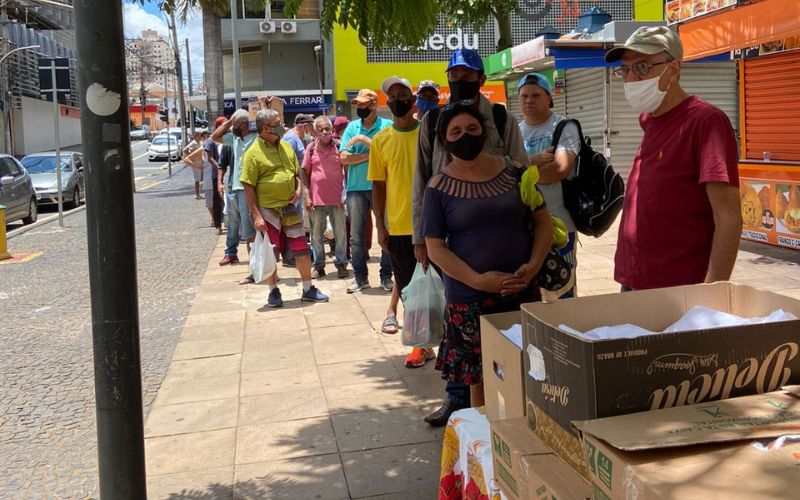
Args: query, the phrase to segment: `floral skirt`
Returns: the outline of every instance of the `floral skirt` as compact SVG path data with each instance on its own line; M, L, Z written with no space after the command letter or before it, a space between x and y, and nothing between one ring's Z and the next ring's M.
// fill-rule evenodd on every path
M519 310L521 304L533 301L531 294L532 290L528 289L527 293L522 293L514 297L503 298L498 295L485 298L479 301L467 303L447 303L445 311L445 319L443 340L440 345L435 367L442 372L442 378L450 382L460 382L467 385L481 384L483 382L481 352L480 323L480 316L484 314L492 314Z

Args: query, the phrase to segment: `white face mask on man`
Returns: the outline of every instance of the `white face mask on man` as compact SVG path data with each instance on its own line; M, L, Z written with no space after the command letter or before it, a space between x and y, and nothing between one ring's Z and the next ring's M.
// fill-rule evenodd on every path
M669 67L669 66L656 78L624 83L624 91L625 97L631 107L640 114L653 112L660 107L669 89L662 91L659 88L660 79Z

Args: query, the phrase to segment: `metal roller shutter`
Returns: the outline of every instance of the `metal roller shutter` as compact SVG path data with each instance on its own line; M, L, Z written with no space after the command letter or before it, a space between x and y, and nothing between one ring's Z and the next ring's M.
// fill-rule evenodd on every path
M744 61L744 107L743 111L744 121L744 158L754 160L761 160L769 153L771 161L785 161L800 162L800 52L760 57Z
M624 79L611 78L611 111L609 119L610 137L610 155L609 160L626 181L632 165L633 160L643 137L643 132L639 124L639 114L632 109L625 98L624 91Z
M708 102L721 109L728 116L735 131L739 134L739 107L738 70L736 61L726 61L711 63L685 63L682 67L680 82L683 89L689 94L694 95Z
M520 122L524 120L524 119L519 102L517 87L519 79L515 79L511 80L505 80L507 101L506 103L508 111Z
M606 72L605 68L592 68L588 69L572 69L566 70L566 117L578 120L581 124L584 135L590 137L593 148L598 151L604 151L605 146L606 114L605 84Z

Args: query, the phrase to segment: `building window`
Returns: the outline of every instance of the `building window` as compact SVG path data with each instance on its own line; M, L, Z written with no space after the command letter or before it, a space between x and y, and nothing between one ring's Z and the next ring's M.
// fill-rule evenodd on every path
M244 47L240 49L240 63L241 85L242 89L260 89L263 87L262 68L262 56L260 47ZM234 85L233 76L233 53L225 53L223 56L224 85L226 89L233 89Z

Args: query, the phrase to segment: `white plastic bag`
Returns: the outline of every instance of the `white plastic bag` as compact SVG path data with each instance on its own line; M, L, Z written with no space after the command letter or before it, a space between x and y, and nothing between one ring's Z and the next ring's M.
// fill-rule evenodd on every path
M250 261L250 269L256 284L266 281L276 270L276 259L272 243L269 240L262 232L257 231L254 243L251 248Z
M401 341L405 346L426 347L438 347L443 337L445 305L444 286L440 277L433 267L429 265L428 272L424 270L422 265L418 263L408 286L401 291L404 308L404 318Z

